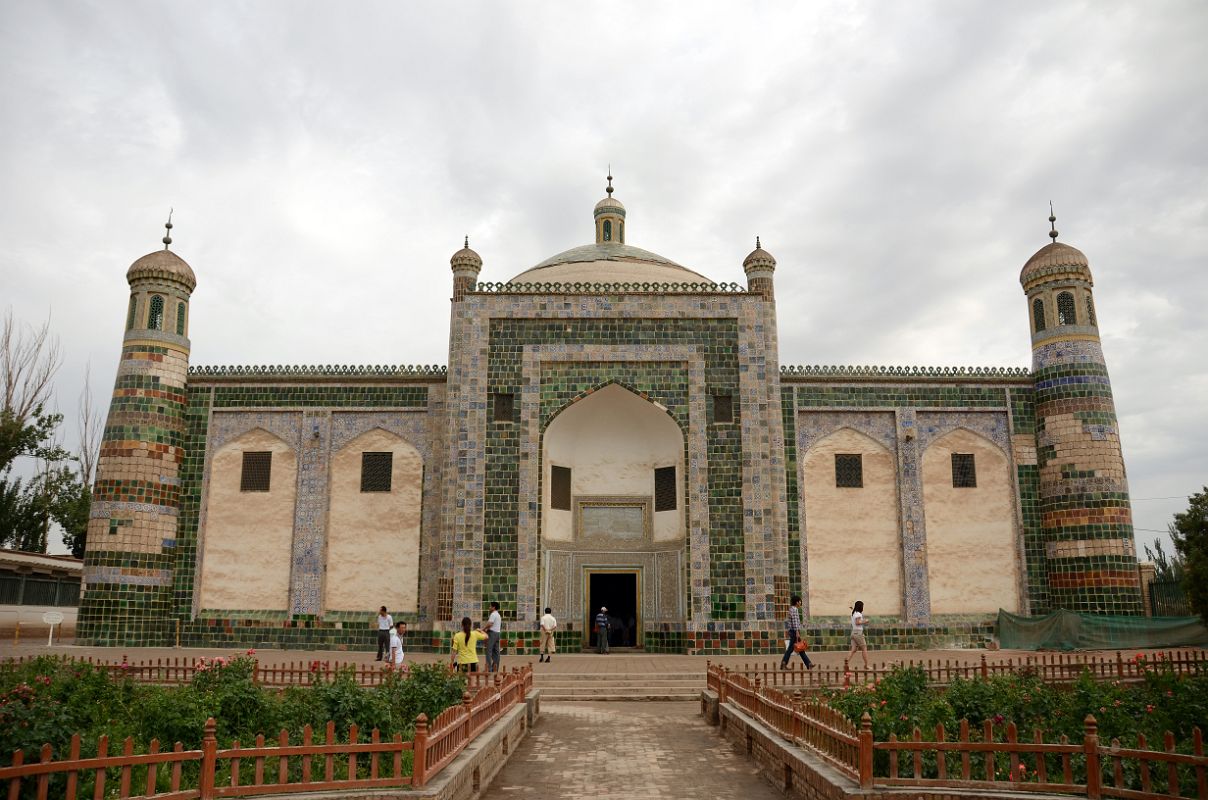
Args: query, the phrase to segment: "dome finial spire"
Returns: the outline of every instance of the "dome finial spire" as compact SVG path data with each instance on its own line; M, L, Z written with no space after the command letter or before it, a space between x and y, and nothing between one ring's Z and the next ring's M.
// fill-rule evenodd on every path
M1048 235L1052 240L1055 244L1059 233L1055 227L1056 218L1053 209L1052 200L1050 203L1050 214L1049 218L1051 229Z
M167 221L165 224L166 233L162 240L165 250L169 250L172 242L171 234L171 230L173 227L171 220L174 209L170 208L170 210Z
M606 192L611 199L614 189L612 185L613 176L611 174L611 166L609 163L608 168L608 173L607 178L608 184L606 188Z
M466 234L464 240L464 248L467 249L469 248L468 235L469 234Z
M757 234L756 239L756 250L761 249L760 237Z

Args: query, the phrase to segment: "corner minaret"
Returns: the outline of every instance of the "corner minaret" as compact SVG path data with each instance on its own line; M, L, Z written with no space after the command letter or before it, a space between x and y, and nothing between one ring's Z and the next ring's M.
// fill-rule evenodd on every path
M606 197L598 202L594 209L595 231L595 241L596 245L625 244L625 221L626 213L624 205L618 200L613 197L614 189L612 185L613 177L610 170L607 178Z
M743 260L743 267L748 279L748 290L753 293L762 294L767 301L774 301L774 284L773 279L776 263L775 258L768 252L762 248L758 235L756 241L756 248Z
M1141 614L1142 610L1129 496L1111 388L1100 340L1092 292L1093 281L1086 256L1080 250L1058 241L1054 214L1049 214L1051 243L1041 248L1026 263L1019 278L1028 301L1032 343L1037 450L1041 522L1048 576L1048 608L1107 614Z
M466 235L463 248L455 253L450 260L451 267L454 277L453 295L452 300L456 302L460 301L466 293L472 291L477 282L483 263L481 257L469 247L468 237Z
M107 645L168 644L171 640L173 574L180 496L179 471L183 457L189 352L189 300L197 282L193 271L186 262L170 250L172 222L169 215L162 248L135 261L126 273L130 291L121 358L101 445L84 558L84 592L79 608L77 643Z

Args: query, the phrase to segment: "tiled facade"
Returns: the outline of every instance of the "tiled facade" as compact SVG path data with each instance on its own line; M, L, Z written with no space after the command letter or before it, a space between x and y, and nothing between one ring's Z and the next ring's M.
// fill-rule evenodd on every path
M903 614L871 632L874 646L977 645L992 631L986 618L935 617L931 614L921 461L928 444L955 430L969 431L998 447L1010 464L1021 605L1035 614L1060 607L1116 613L1140 612L1128 499L1110 391L1095 324L1046 325L1035 333L1033 371L780 367L772 257L759 248L746 259L747 288L664 278L680 267L633 247L597 243L601 259L646 264L657 279L591 283L537 281L543 263L510 284L479 284L480 259L468 246L454 256L449 367L301 368L189 368L184 319L193 286L187 264L131 272L132 308L103 446L90 529L79 637L84 641L119 644L218 644L301 647L370 647L372 633L362 615L328 612L323 605L331 455L358 435L380 428L411 444L423 459L418 604L395 615L412 623L411 647L443 647L462 615L480 619L487 602L499 600L513 649L536 649L535 619L553 601L565 623L558 646L575 649L584 642L582 574L593 566L624 565L642 575L641 642L649 652L762 653L780 649L788 593L807 594L812 566L807 556L811 517L802 502L804 456L818 441L843 428L865 434L894 455L898 486ZM543 442L548 425L563 411L615 383L672 418L683 437L683 536L670 544L616 547L543 541ZM296 490L287 606L271 611L202 608L199 599L212 456L220 447L257 428L284 440L298 459ZM1091 309L1088 272L1045 268L1025 270L1027 301L1051 299L1075 276L1080 309ZM846 620L813 616L808 633L821 647L846 646ZM168 298L160 330L147 328L147 308L156 292ZM497 396L510 397L510 417L495 412ZM723 420L714 405L729 396L733 413ZM622 221L624 209L610 199L606 211Z

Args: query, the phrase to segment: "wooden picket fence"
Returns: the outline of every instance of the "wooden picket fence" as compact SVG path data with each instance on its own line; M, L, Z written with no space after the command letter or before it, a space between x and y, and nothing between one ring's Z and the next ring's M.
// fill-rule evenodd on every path
M915 667L924 670L931 686L946 686L958 678L969 679L1008 674L1033 674L1050 684L1075 682L1086 670L1095 680L1142 681L1147 670L1160 666L1177 674L1208 673L1208 649L1164 651L1131 658L1118 651L1114 655L1078 654L1044 654L991 661L984 652L977 663L935 659L886 662L857 667L844 660L842 667L816 666L808 671L800 662L783 670L767 663L755 663L730 667L729 672L760 680L763 686L802 689L862 685L879 680L899 667Z
M1100 741L1094 716L1086 716L1082 742L1071 742L1063 735L1058 742L1046 742L1042 730L1034 730L1030 741L1022 740L1014 723L998 729L987 720L977 738L972 737L968 721L962 721L955 739L940 724L926 741L917 726L908 740L874 741L870 714L864 713L858 730L846 717L818 698L792 697L777 688L764 686L761 678L730 671L721 666L709 665L707 682L723 704L734 705L786 739L813 752L863 787L928 787L936 789L991 789L1000 791L1061 793L1085 796L1090 800L1121 798L1128 800L1208 799L1208 763L1200 728L1194 728L1190 753L1178 753L1173 733L1166 732L1161 750L1150 749L1144 735L1138 735L1136 747L1128 747L1115 738L1107 746Z
M368 665L360 662L323 660L299 661L266 665L255 659L252 682L263 687L284 689L293 686L306 686L322 680L327 681L341 671L350 671L359 686L374 687L382 684L391 673L391 669L381 664ZM114 678L127 678L138 683L169 686L190 684L198 672L214 668L214 658L194 659L177 657L129 661L124 655L121 661L106 661L55 655L55 659L65 664L78 664L105 670ZM492 683L492 673L481 672L466 674L468 688L475 689ZM0 660L0 668L18 668L37 658L47 658L47 656L28 657ZM240 658L236 655L225 658Z
M116 779L118 798L154 798L158 800L182 800L386 787L424 786L476 738L515 705L523 702L532 686L531 665L504 673L493 673L474 691L465 691L462 703L444 710L431 723L423 713L416 720L414 739L405 742L399 734L384 742L375 728L364 738L356 725L350 726L346 743L337 741L334 722L328 722L318 743L310 725L303 729L301 743L291 744L288 732L282 730L274 743L259 735L250 747L235 740L229 748L218 748L215 718L207 720L199 750L185 750L178 741L171 750L162 750L158 740L153 740L145 753L135 753L132 739L122 741L120 752L110 755L108 736L99 738L96 757L81 758L81 737L73 735L66 759L55 760L51 745L43 745L37 762L25 763L23 751L13 752L11 766L0 768L0 786L7 784L7 797L13 800L26 795L31 782L36 800L47 800L53 783L57 797L76 800L87 792L96 800L114 795L107 785Z

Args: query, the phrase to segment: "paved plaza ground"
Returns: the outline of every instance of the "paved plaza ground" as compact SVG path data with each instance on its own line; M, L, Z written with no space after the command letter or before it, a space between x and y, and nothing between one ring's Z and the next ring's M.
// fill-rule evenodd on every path
M608 655L589 653L563 653L556 655L551 663L537 663L536 655L510 655L504 650L503 665L505 669L531 664L537 674L568 672L615 673L699 672L703 675L708 661L733 668L748 664L774 665L780 660L780 655L750 656L698 656L655 654L618 650ZM32 642L24 636L18 646L9 641L0 641L0 658L53 654L118 662L125 656L132 661L174 658L195 658L245 652L238 648L225 647L199 648L113 648L58 645L47 648L45 638ZM869 653L870 664L927 660L965 664L979 663L984 653L990 663L1051 654L1014 650L987 651L980 649L931 650L878 650ZM269 665L318 660L347 663L373 664L374 652L259 649L255 653L263 665ZM815 664L831 667L841 666L847 656L847 651L822 651L809 653ZM408 653L407 658L414 663L444 662L448 655L435 653ZM1114 657L1116 650L1083 652L1077 655ZM1154 651L1121 650L1126 658L1140 652ZM852 663L856 667L862 663L858 655Z
M648 798L772 800L783 796L760 776L754 763L704 722L697 703L543 703L539 721L483 795L483 800L504 800L508 798L541 798L545 800L572 797L608 798L618 800Z

